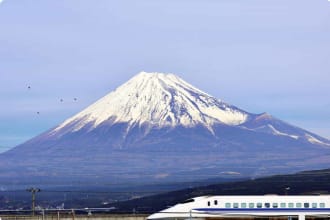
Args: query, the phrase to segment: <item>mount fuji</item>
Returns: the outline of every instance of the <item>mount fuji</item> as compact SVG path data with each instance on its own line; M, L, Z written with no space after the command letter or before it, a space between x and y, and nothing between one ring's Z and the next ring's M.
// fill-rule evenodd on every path
M46 181L72 181L76 180L121 182L130 180L143 182L154 181L185 181L232 175L256 177L256 176L323 168L328 168L330 159L330 141L317 135L282 121L266 113L253 114L215 98L196 88L175 75L171 74L141 72L127 82L82 111L50 130L0 155L0 179L7 180L24 179L30 182L32 177Z

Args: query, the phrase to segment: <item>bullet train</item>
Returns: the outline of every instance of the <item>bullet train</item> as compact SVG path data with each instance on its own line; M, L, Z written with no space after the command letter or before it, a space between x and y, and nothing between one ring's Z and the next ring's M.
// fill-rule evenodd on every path
M196 219L200 220L214 218L219 218L229 217L233 218L246 217L288 217L288 219L292 219L292 217L298 217L299 220L305 220L306 217L313 217L330 218L330 195L306 195L302 196L272 195L264 195L262 196L204 196L192 198L171 207L148 216L147 220L166 219Z

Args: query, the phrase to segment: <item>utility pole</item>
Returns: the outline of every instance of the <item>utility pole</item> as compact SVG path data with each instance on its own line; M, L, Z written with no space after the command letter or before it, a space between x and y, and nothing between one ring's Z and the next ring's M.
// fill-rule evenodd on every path
M27 189L25 190L28 191L32 193L32 214L34 217L35 213L35 194L36 192L40 192L41 190L38 188L32 188L34 187Z

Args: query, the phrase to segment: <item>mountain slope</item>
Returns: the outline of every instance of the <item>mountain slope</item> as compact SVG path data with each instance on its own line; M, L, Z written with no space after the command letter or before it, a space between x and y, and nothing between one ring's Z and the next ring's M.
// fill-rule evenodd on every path
M231 173L235 173L254 176L311 169L324 168L328 166L330 147L330 141L304 130L286 123L267 114L252 114L217 99L199 90L173 74L151 73L142 72L115 90L82 111L56 127L0 155L0 165L15 171L21 176L33 176L59 178L63 177L92 179L105 178L109 181L123 181L129 179L145 181L147 177L154 181L171 180L179 181L189 179L206 178ZM17 175L1 167L0 177L13 178Z

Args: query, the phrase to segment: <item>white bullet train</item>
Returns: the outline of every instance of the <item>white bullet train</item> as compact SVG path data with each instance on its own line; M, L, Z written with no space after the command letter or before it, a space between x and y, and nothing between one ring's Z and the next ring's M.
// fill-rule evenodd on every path
M305 220L306 217L313 217L330 218L330 195L312 195L296 196L265 195L263 196L204 196L192 198L171 207L148 216L147 220L164 219L195 219L202 220L204 219L229 217L233 218L244 217L288 217L289 220L293 217L298 217L299 220Z

